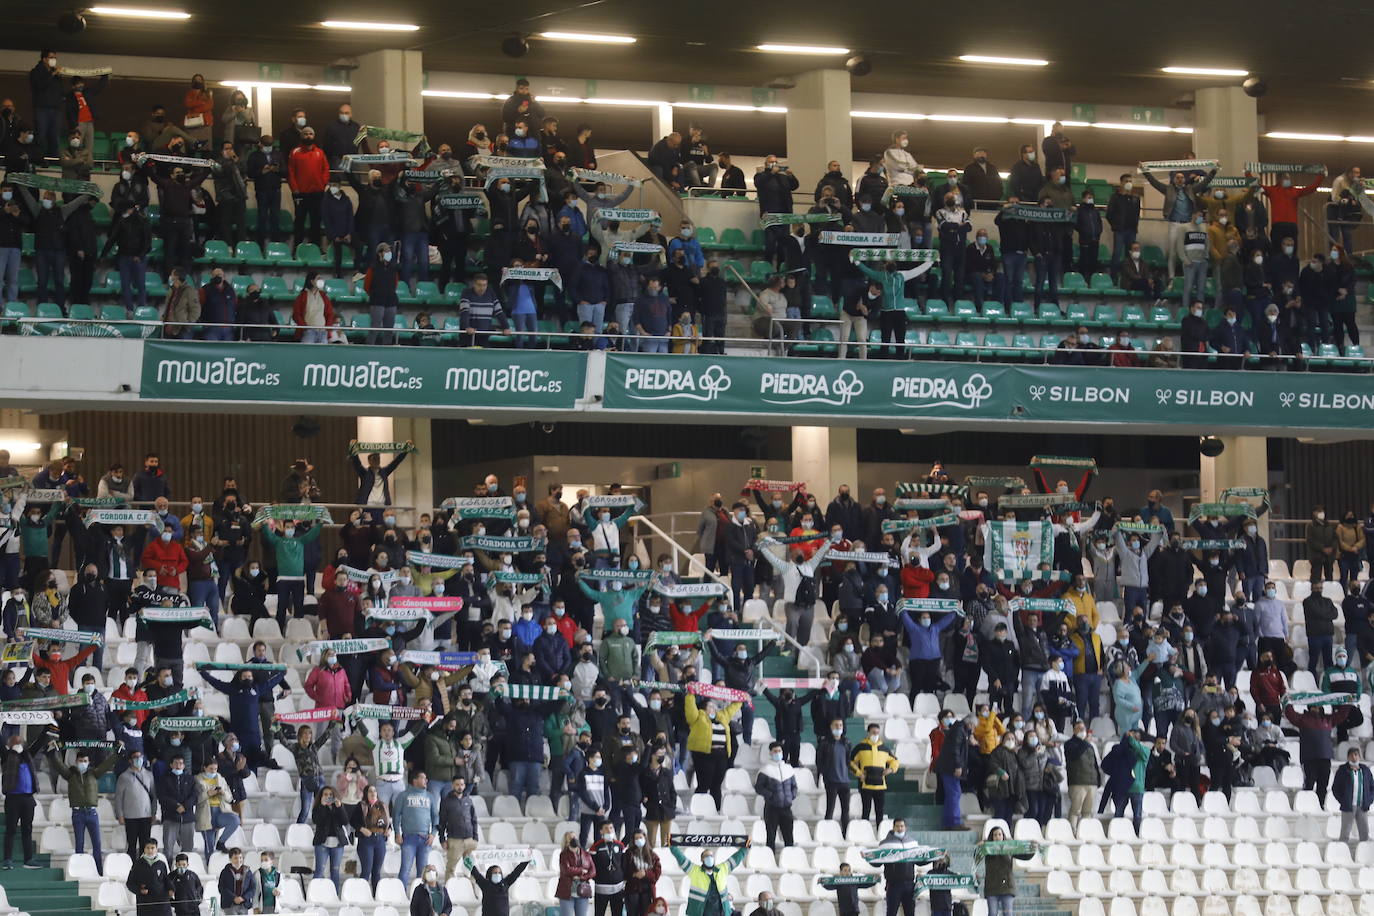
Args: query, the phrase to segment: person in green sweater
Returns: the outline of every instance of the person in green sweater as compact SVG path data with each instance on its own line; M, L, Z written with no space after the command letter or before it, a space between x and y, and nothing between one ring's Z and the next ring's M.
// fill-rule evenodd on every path
M101 828L97 807L100 799L99 778L124 759L124 748L121 744L115 753L109 754L98 765L92 766L88 752L83 749L77 751L74 764L70 766L63 762L60 755L54 752L52 761L56 770L67 782L72 821L75 832L75 847L77 855L84 853L84 841L86 833L90 834L94 861L98 874L103 875L103 857L101 845Z
M52 502L45 513L41 504L27 504L26 498L22 494L18 501L22 506L19 525L21 547L24 557L23 580L35 594L40 588L50 568L49 559L49 544L53 521L57 518L64 506L64 502Z
M600 604L603 612L603 633L611 633L617 621L625 621L628 626L632 626L638 601L649 585L632 586L625 582L611 581L607 590L603 591L590 587L579 573L577 581L578 588L592 601Z
M277 620L280 627L285 630L287 609L291 608L295 618L303 617L305 590L304 563L305 545L319 538L324 526L318 524L310 526L301 537L297 537L297 522L290 519L280 522L267 517L262 533L265 543L275 553L277 568Z
M261 913L274 913L277 897L277 889L281 882L281 874L275 863L275 855L268 850L261 853L261 865L258 871L258 884L261 894Z
M629 709L633 703L630 689L625 682L640 676L642 660L642 649L629 635L629 623L624 619L615 621L613 630L602 639L597 658L601 674L611 690L619 691L619 705L621 709Z
M689 892L685 916L732 916L735 911L727 886L727 881L731 873L742 865L752 842L751 838L724 862L717 862L715 848L706 848L701 855L700 864L692 862L672 840L670 835L668 839L670 852L681 867L689 882Z
M590 733L590 728L583 717L574 718L581 705L571 693L571 678L565 674L559 674L557 685L568 692L558 704L556 709L547 716L545 722L545 737L548 742L550 756L549 769L551 782L549 794L552 803L556 809L564 792L567 775L564 767L565 759L576 746L578 736L583 733Z
M934 261L924 261L909 269L900 270L894 261L885 261L881 270L870 267L859 259L859 250L851 251L851 260L861 273L872 282L880 284L882 288L882 305L879 317L879 325L883 344L882 355L888 358L899 358L907 329L907 318L905 310L905 284L928 271L933 266ZM893 346L887 346L890 340Z

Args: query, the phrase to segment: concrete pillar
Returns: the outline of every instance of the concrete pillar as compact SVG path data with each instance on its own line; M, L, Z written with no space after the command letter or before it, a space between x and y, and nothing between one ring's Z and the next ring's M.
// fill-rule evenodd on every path
M389 49L360 55L358 68L352 74L351 104L354 110L354 120L358 123L414 132L423 132L424 126L422 98L423 76L421 52Z
M257 86L252 89L251 105L253 105L258 124L262 126L262 131L270 135L274 133L275 121L273 115L273 91L271 87Z
M661 139L674 131L674 107L668 103L663 103L651 108L651 136L649 142L649 147Z
M786 161L804 189L812 186L826 171L829 160L837 160L846 167L853 161L850 82L849 72L840 69L811 71L798 74L796 86L786 92Z
M431 510L436 504L434 496L432 441L432 423L428 418L360 416L357 421L357 439L362 442L413 441L418 449L417 453L410 455L389 478L393 505L414 506L417 510L406 522L412 525L417 523L419 513ZM390 456L383 456L383 462L389 461Z
M1269 470L1267 456L1267 438L1255 436L1221 436L1224 451L1216 458L1200 457L1200 489L1203 502L1218 502L1221 491L1229 487L1256 487L1269 488ZM1268 538L1268 515L1259 519L1260 534Z
M1259 121L1256 101L1237 86L1199 88L1195 93L1193 146L1197 157L1206 159L1215 158L1221 161L1221 175L1239 175L1243 173L1245 163L1258 160Z
M853 428L795 426L792 430L792 479L805 482L808 490L822 506L827 505L841 484L848 484L858 499L857 431Z

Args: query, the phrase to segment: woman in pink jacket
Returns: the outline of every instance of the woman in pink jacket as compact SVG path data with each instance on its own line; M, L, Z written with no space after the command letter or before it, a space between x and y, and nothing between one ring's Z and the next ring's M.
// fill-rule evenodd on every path
M310 671L304 685L305 692L315 703L317 707L333 707L340 710L347 708L350 704L352 696L347 673L342 667L334 653L327 651L322 658L320 665Z

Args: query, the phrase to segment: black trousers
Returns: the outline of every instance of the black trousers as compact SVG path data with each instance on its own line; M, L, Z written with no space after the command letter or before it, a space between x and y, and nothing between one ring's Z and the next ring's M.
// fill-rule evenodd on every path
M35 858L33 834L33 823L35 808L35 800L33 794L10 794L5 796L5 819L6 833L4 843L4 861L11 861L14 841L17 835L21 838L24 857L23 861L27 862ZM36 772L31 772L31 776L36 782L37 778Z
M625 895L623 891L613 894L596 894L594 900L594 908L595 916L604 916L608 908L613 916L623 916Z
M885 800L886 790L859 788L862 805L862 816L865 820L869 818L871 810L874 815L875 824L880 824L885 814Z
M794 819L790 809L781 809L770 806L764 806L763 815L766 831L766 845L773 849L777 835L780 831L783 838L783 845L789 847L794 845L793 830Z
M904 344L908 321L906 314L901 308L883 310L879 316L879 324L882 341L884 345L884 356L891 358L902 358L906 355L901 345ZM897 346L888 346L889 341Z
M132 857L141 856L143 844L151 838L152 818L126 818L124 826L126 838L127 853Z
M696 776L696 794L710 794L715 801L718 812L721 806L721 788L725 774L729 767L729 760L723 750L709 753L691 752Z
M826 805L825 819L833 819L834 808L838 799L840 811L840 819L842 830L846 830L850 817L850 799L851 793L850 788L847 784L831 783L825 783Z
M1301 761L1303 773L1303 790L1314 790L1321 804L1325 804L1331 769L1331 761L1326 759L1307 759Z

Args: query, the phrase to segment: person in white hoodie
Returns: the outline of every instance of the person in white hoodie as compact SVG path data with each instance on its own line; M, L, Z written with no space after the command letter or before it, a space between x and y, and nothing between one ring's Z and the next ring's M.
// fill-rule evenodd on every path
M891 146L883 153L883 165L886 171L889 186L913 186L917 174L923 171L921 166L908 150L909 139L907 130L898 130L893 133Z
M763 811L767 845L775 850L777 835L781 830L784 847L793 846L793 822L792 806L797 799L798 789L794 768L784 761L782 744L776 741L769 745L769 758L759 769L755 781L755 789L764 800Z
M787 634L802 645L806 645L810 638L816 600L820 591L816 577L818 569L833 546L833 541L827 540L807 561L803 552L793 546L790 560L783 560L773 549L779 542L771 537L764 537L760 543L763 557L782 577Z

